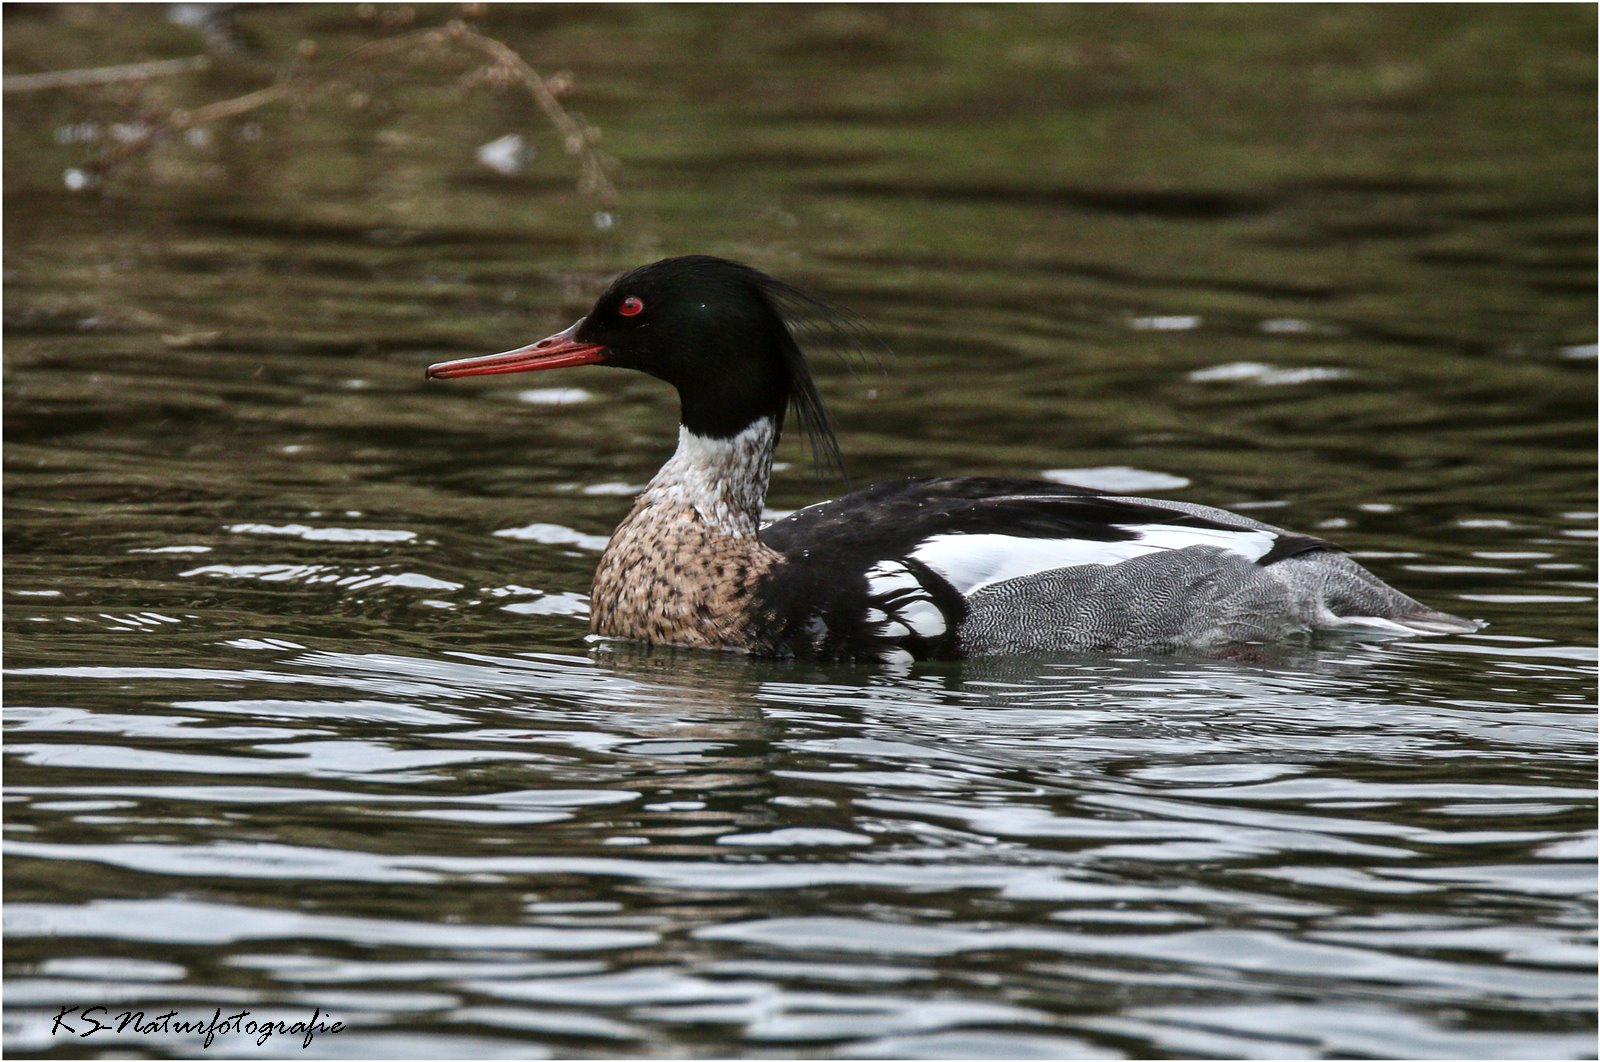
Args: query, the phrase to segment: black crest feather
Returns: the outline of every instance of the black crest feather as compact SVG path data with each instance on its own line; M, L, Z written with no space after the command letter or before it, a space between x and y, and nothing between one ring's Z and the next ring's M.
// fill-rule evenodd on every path
M836 470L848 486L849 480L830 415L817 388L800 338L833 348L854 373L867 364L881 366L881 355L889 350L866 319L854 311L800 289L753 268L751 279L782 319L788 330L783 347L791 409L809 443L817 476L824 479L829 468Z

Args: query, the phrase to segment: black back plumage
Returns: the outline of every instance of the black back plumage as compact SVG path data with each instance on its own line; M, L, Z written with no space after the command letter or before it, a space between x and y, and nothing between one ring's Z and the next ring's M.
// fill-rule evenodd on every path
M882 559L907 555L922 541L940 534L1000 533L1017 538L1043 538L1114 542L1137 538L1128 525L1153 524L1227 531L1248 530L1247 524L1225 522L1148 502L1115 496L1090 488L997 476L892 480L865 488L839 499L808 507L762 530L765 543L788 554L824 541L834 557L847 552L864 567ZM1308 550L1339 548L1316 537L1279 532L1277 544L1259 563L1268 564Z

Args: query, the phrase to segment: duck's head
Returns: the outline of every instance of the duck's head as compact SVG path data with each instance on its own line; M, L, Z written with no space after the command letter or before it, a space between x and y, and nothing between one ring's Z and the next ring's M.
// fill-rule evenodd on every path
M564 330L530 345L503 353L439 363L427 368L429 379L534 371L589 363L637 369L672 384L679 392L683 427L703 438L731 438L762 418L769 418L781 430L785 409L791 404L815 449L819 464L841 462L830 422L791 324L816 325L856 353L865 349L867 333L859 318L748 266L712 256L686 256L661 260L624 273L607 287L588 314Z

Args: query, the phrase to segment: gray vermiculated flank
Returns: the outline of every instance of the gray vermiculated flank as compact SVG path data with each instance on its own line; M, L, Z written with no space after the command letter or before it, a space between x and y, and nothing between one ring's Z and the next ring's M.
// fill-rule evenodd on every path
M968 598L968 613L960 628L961 648L970 655L1057 650L1124 650L1179 647L1204 648L1235 642L1269 641L1314 628L1339 626L1344 617L1376 617L1422 633L1461 633L1477 629L1479 624L1437 612L1387 586L1345 555L1327 551L1303 554L1263 567L1235 553L1206 545L1150 554L1112 565L1059 569L988 586Z

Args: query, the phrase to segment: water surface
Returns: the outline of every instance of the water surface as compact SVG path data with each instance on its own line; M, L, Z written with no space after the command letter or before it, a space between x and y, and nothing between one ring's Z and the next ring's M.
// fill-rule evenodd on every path
M578 108L617 160L615 204L579 194L572 162L525 102L459 88L464 63L419 66L163 145L85 196L62 183L140 104L194 104L261 85L256 67L310 38L327 57L388 30L344 7L247 9L236 64L137 93L8 96L6 146L6 1049L14 1055L203 1054L195 1037L50 1035L60 1005L345 1020L313 1043L224 1041L230 1053L334 1056L1187 1057L1591 1057L1594 1053L1594 13L1582 8L604 8L493 9L480 24L546 70L571 69ZM426 362L513 347L566 325L614 271L665 253L739 257L867 313L897 353L881 373L816 358L855 480L949 472L1042 475L1220 505L1342 542L1379 574L1438 607L1491 621L1477 636L1406 641L1324 636L1239 659L1058 657L975 661L895 672L594 645L586 639L588 579L606 534L673 443L671 398L653 380L600 370L425 385ZM183 56L206 45L159 10L7 9L7 73ZM835 492L788 442L769 504L782 512ZM518 131L537 149L520 173L486 170L476 149Z

